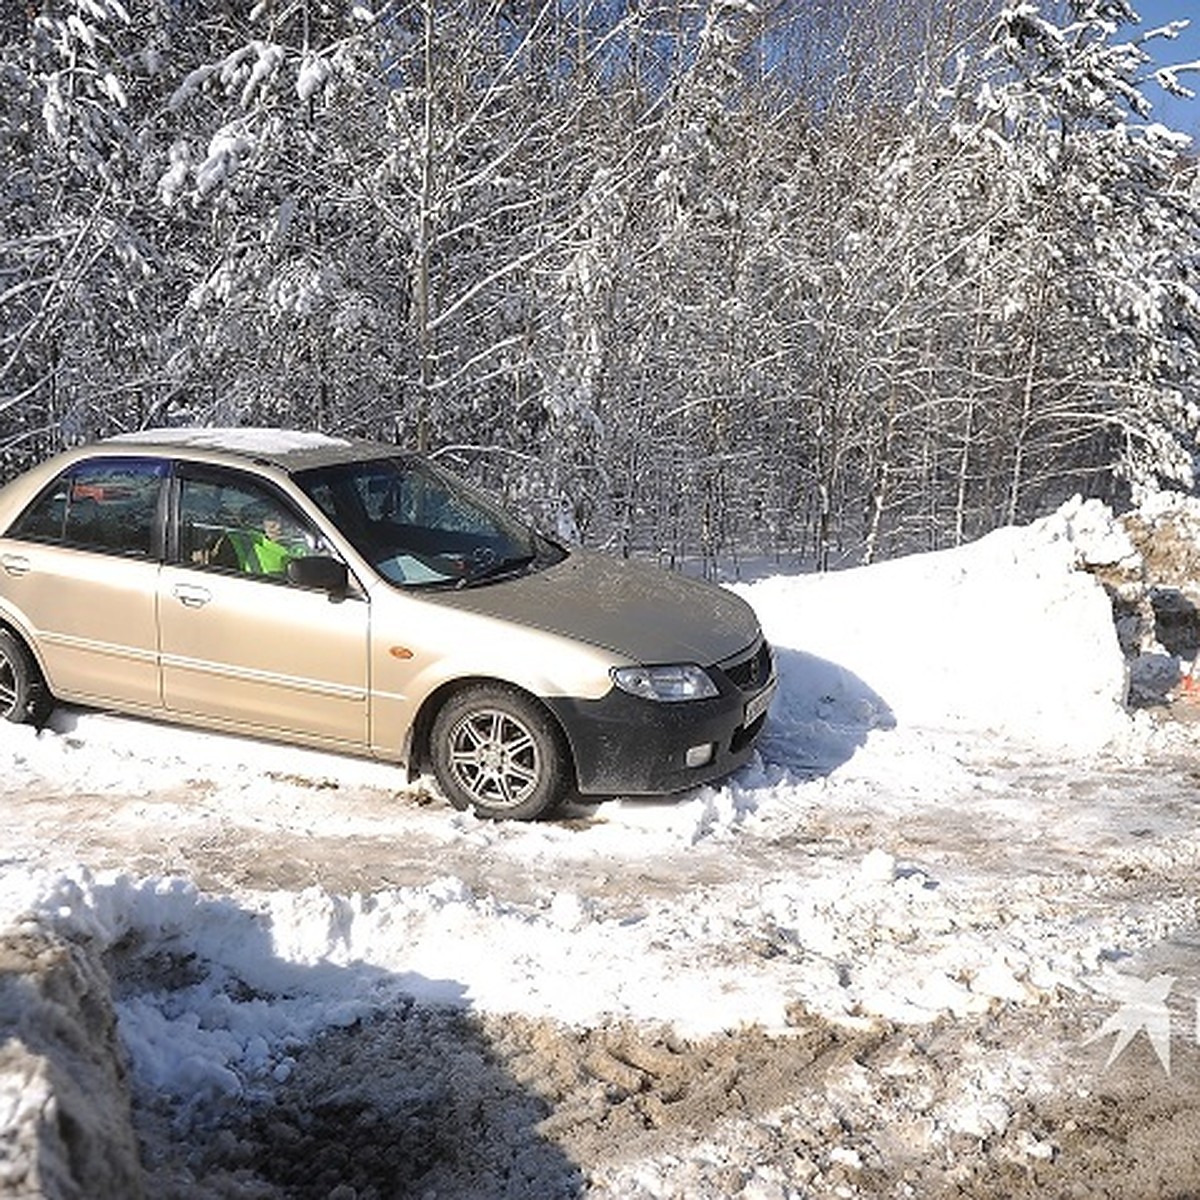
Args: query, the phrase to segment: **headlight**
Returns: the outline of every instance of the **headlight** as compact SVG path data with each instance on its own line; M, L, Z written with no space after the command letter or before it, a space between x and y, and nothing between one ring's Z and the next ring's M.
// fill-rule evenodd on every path
M616 668L611 672L614 683L623 690L638 697L661 702L675 702L715 697L720 693L709 675L700 667L688 664Z

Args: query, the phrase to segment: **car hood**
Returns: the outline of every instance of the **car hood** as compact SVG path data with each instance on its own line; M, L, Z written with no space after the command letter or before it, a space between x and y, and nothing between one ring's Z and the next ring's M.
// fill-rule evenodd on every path
M755 612L744 600L721 588L649 566L575 549L559 564L526 575L438 595L438 599L450 606L587 642L644 664L690 662L705 665L721 661L745 649L761 632Z

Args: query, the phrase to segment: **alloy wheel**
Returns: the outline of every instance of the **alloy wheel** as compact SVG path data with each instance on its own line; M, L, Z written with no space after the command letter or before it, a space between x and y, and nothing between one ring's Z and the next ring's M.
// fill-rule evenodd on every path
M493 708L484 708L467 713L450 732L449 765L457 782L473 801L493 809L516 807L525 801L537 786L542 774L542 763L536 739L530 730L512 714Z

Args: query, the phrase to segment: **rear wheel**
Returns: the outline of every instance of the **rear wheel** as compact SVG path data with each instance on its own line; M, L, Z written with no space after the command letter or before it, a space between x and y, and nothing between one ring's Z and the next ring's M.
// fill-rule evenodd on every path
M34 660L24 645L8 631L0 629L0 718L12 722L32 721L39 724L49 714L51 702Z
M564 798L572 781L568 756L562 735L552 718L535 701L515 689L496 684L481 684L464 689L450 698L438 714L431 730L431 757L437 781L449 801L459 809L473 808L482 817L531 820L547 812Z

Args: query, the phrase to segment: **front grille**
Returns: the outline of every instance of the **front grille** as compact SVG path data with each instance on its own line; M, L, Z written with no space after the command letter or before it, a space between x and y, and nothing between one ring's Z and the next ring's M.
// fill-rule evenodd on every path
M743 691L756 691L770 680L772 672L772 657L770 648L765 640L760 640L756 646L746 655L721 664L721 668L733 684Z

